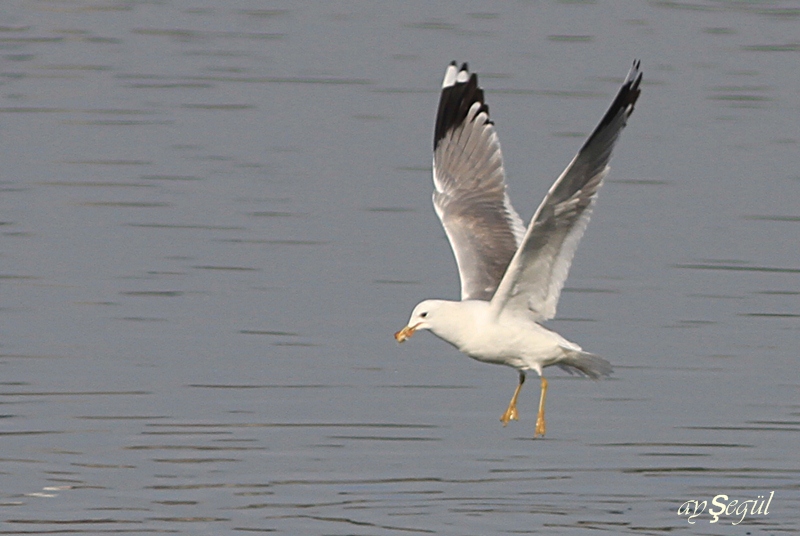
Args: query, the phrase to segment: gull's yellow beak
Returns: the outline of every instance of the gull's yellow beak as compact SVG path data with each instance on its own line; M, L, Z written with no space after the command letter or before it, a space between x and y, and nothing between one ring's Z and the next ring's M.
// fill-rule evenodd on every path
M417 324L413 326L407 326L397 332L394 336L397 342L401 343L405 341L413 335L419 325Z

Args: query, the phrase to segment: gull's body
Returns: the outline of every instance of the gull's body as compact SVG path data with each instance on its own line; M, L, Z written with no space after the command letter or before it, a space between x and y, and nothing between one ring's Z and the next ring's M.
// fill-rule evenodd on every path
M445 73L434 136L434 206L452 246L461 278L461 301L425 300L416 306L406 327L394 336L401 343L419 329L427 329L476 360L515 367L519 372L519 384L502 419L504 424L517 417L516 400L528 370L539 373L542 388L536 434L545 434L544 407L547 384L542 372L546 366L557 365L568 372L599 378L612 373L610 364L539 324L555 316L557 303L575 251L587 225L598 190L608 172L611 151L639 96L641 75L635 62L614 101L592 134L546 195L526 230L509 201L499 141L475 74L453 62Z
M545 328L523 311L505 311L495 319L489 302L480 300L455 301L437 300L426 300L422 306L431 325L428 329L472 358L483 362L508 365L521 370L534 370L541 374L543 367L555 364L572 354L581 352L580 347L568 341L556 333Z

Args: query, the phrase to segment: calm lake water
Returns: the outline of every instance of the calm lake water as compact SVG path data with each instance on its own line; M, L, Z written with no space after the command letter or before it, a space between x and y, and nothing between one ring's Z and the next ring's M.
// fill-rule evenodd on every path
M120 533L342 535L407 534L790 534L800 531L800 383L797 343L800 332L800 82L799 5L789 1L516 2L274 3L241 0L7 1L0 3L0 448L0 534ZM391 337L421 298L457 298L458 281L451 252L430 203L431 137L441 78L450 60L467 61L479 75L503 144L513 203L526 220L605 110L634 58L642 59L643 94L617 149L591 225L580 247L552 329L614 363L613 378L599 383L550 372L547 438L532 441L539 382L528 382L520 399L521 420L503 428L498 420L517 384L514 370L474 362L427 333L399 347Z

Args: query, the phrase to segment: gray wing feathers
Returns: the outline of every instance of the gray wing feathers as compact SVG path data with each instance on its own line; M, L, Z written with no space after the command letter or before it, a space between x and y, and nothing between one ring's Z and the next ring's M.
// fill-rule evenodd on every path
M527 239L523 241L521 261L522 268L517 277L517 284L509 301L520 300L519 307L526 307L533 311L538 319L545 320L555 317L558 300L578 244L588 224L599 187L608 171L604 169L571 196L558 202L554 199L541 206Z
M502 156L497 135L475 75L468 76L466 64L458 72L452 63L445 76L434 138L434 186L433 203L450 242L459 268L462 300L473 299L490 300L520 243L525 230L521 220L511 206L507 196Z
M633 109L640 92L641 75L635 62L616 98L599 124L569 165L551 188L534 216L521 245L511 262L492 300L492 307L497 315L505 307L530 309L538 320L546 320L555 316L557 304L576 249L588 223L598 191L607 173L612 150Z

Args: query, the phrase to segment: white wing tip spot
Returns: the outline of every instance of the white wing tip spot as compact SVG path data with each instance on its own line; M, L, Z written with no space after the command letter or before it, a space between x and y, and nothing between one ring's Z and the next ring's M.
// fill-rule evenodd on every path
M453 86L455 84L457 77L457 73L458 73L456 65L450 64L447 68L442 85L442 88Z

